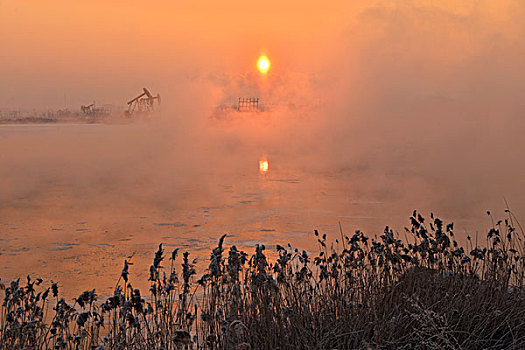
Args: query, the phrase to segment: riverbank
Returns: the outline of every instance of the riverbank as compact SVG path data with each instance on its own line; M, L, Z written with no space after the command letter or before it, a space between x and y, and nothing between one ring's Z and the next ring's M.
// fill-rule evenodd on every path
M411 219L411 227L400 237L387 227L379 237L368 237L358 231L329 240L324 234L314 231L320 249L316 255L289 246L276 248L277 259L269 261L264 245L258 245L251 256L232 246L226 249L223 235L211 253L209 266L205 274L197 277L190 252L166 251L160 244L149 270L150 293L133 288L133 276L139 267L126 260L113 295L105 300L98 300L96 289L86 291L70 302L62 298L59 284L53 281L50 285L39 279L4 283L5 293L0 320L2 348L111 349L277 349L419 348L424 349L459 348L518 348L525 345L525 324L521 321L525 308L525 275L524 234L512 213L507 210L507 218L496 221L485 237L469 237L467 246L462 247L455 241L454 226L432 216L428 221L415 211ZM476 240L488 243L476 246Z

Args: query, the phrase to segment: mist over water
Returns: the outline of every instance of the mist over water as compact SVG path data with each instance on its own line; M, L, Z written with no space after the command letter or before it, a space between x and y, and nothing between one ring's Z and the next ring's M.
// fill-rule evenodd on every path
M230 234L226 241L250 249L255 243L282 244L290 241L310 249L315 247L307 238L315 227L337 237L339 221L345 231L361 230L378 234L386 224L401 232L413 208L453 221L467 234L484 233L490 222L485 215L486 209L502 215L506 200L518 218L525 218L525 165L523 161L525 94L523 3L509 0L497 6L484 1L437 5L424 1L406 1L394 5L381 2L344 9L334 25L321 27L313 34L303 22L296 25L306 30L283 32L279 44L269 45L267 55L273 60L271 73L263 79L245 63L208 61L202 57L226 57L251 64L251 58L226 45L220 47L206 46L203 32L194 33L200 47L184 47L177 62L171 48L155 42L150 43L160 53L156 60L144 52L142 62L131 56L121 71L114 67L115 75L91 89L58 73L52 78L41 72L42 86L33 86L19 76L24 64L11 59L1 68L0 106L45 106L42 89L71 90L70 101L80 101L89 94L109 102L130 97L145 84L163 96L162 111L148 119L125 123L118 117L104 125L0 125L0 185L1 277L30 273L55 278L78 289L112 285L123 259L134 253L137 273L144 273L157 243L192 250L200 259L206 259L209 247L224 233ZM216 106L232 105L239 96L259 96L268 107L267 112L216 114ZM248 42L224 29L217 32L218 40ZM258 165L262 157L269 159L269 173L260 175ZM135 64L149 67L127 78ZM93 76L104 80L104 72L91 66ZM249 47L255 58L261 48ZM62 93L50 99L61 103ZM75 77L77 70L64 66Z

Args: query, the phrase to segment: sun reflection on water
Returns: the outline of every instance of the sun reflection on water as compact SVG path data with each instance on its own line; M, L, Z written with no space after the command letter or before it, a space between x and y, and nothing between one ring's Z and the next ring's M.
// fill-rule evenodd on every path
M263 174L268 172L269 168L269 164L267 159L264 158L259 161L259 172Z

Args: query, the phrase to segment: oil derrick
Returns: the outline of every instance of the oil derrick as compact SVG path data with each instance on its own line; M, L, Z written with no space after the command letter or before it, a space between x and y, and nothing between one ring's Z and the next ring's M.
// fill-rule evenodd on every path
M157 108L161 103L161 98L159 93L155 97L150 93L148 89L143 88L143 93L139 95L133 99L127 102L128 106L127 112L125 110L125 115L129 117L136 113L148 113L154 111L155 101L156 101Z
M259 104L259 98L240 98L238 99L237 110L240 112L256 111L260 111Z

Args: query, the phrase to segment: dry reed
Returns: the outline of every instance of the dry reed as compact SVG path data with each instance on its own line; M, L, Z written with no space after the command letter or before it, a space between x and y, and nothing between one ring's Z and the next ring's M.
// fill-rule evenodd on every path
M251 256L232 246L225 250L223 235L211 253L209 266L205 274L196 281L194 263L187 252L183 252L179 271L177 262L178 250L171 252L167 260L161 243L155 254L149 277L151 285L149 296L143 297L140 290L133 288L130 279L130 262L126 261L112 296L100 304L95 289L83 292L70 303L60 296L57 282L45 288L41 279L14 280L4 287L4 297L0 315L0 349L369 349L516 349L525 347L525 259L524 234L511 211L506 210L507 218L493 223L482 246L477 246L469 237L466 246L461 246L455 239L453 223L447 224L431 215L429 222L415 211L402 241L388 226L380 237L370 238L358 230L351 236L342 235L330 245L325 235L315 231L320 249L315 256L291 247L276 246L278 257L274 262L266 258L264 245L257 245Z

